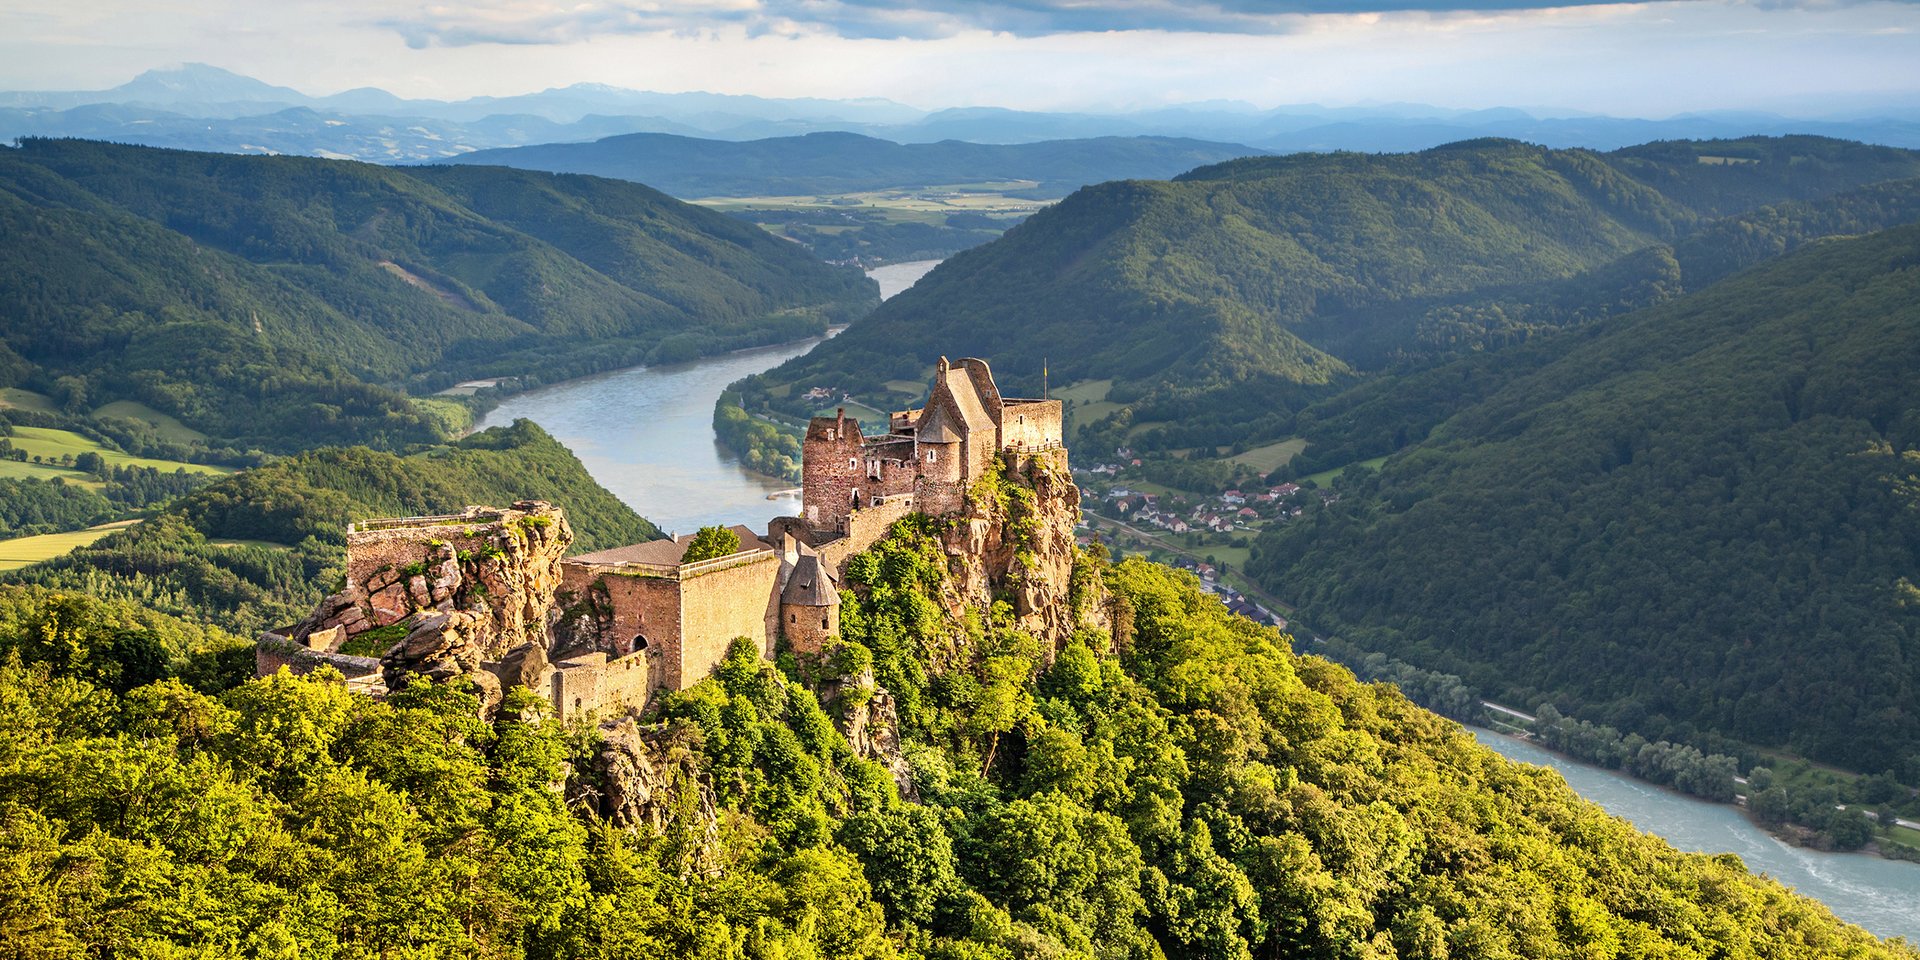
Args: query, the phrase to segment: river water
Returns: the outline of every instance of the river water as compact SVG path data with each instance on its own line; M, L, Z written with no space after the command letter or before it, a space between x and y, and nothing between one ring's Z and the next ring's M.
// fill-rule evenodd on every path
M819 340L812 340L735 352L688 363L626 369L563 382L510 397L483 417L479 429L508 424L523 416L539 424L576 454L596 480L666 532L687 534L706 524L743 524L760 530L774 517L797 514L800 505L790 483L750 471L713 437L711 422L715 402L728 384L805 353ZM867 272L880 286L883 299L910 287L939 261L918 261L880 267Z
M712 406L726 385L808 351L818 340L738 352L685 364L618 371L561 383L511 397L487 415L480 426L502 425L521 417L532 419L574 451L597 480L664 530L685 534L703 525L743 523L761 529L773 517L797 513L798 503L788 483L753 473L714 440L711 429ZM1858 854L1829 854L1790 847L1755 827L1734 807L1696 800L1601 769L1575 763L1536 746L1476 729L1480 741L1512 759L1554 767L1577 792L1614 813L1688 851L1737 853L1753 871L1766 873L1829 906L1836 914L1882 936L1903 936L1920 943L1920 866ZM887 298L907 288L936 264L936 260L886 266L869 271Z
M1473 727L1468 728L1480 742L1513 760L1554 768L1576 792L1641 829L1659 835L1681 850L1709 853L1731 852L1739 855L1751 871L1766 874L1827 905L1836 915L1884 937L1901 936L1920 944L1920 864L1888 860L1868 854L1820 852L1792 846L1755 827L1736 806L1702 801L1595 766L1576 762L1528 742Z

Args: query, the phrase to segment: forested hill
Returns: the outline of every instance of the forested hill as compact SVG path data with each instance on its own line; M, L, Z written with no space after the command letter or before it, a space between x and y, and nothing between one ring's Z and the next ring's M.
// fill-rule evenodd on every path
M1255 147L1170 137L1103 137L1016 144L971 143L958 140L905 144L849 133L824 133L743 141L714 140L660 133L636 133L585 143L557 143L476 151L445 162L464 164L494 164L526 169L589 174L641 182L680 197L741 196L799 196L999 181L1034 181L1011 191L1014 195L1046 198L1059 197L1084 184L1124 178L1164 178L1201 165L1261 153Z
M1759 205L1817 198L1892 178L1920 176L1920 153L1805 137L1655 144L1605 154L1545 149L1509 141L1474 141L1403 155L1336 154L1249 158L1194 171L1173 182L1115 182L1083 189L992 243L954 257L846 332L762 379L759 386L841 387L884 407L887 380L914 380L941 353L991 357L1002 379L1036 390L1043 359L1050 359L1052 384L1110 378L1124 417L1170 421L1171 447L1234 442L1264 429L1279 437L1296 405L1363 371L1520 342L1542 328L1589 319L1595 311L1566 310L1525 323L1459 319L1449 309L1490 300L1528 285L1563 281L1616 265L1640 251L1681 240L1704 225ZM1625 263L1622 277L1600 278L1658 300L1663 273Z
M0 585L0 873L0 928L23 956L170 954L544 958L1063 960L1614 957L1915 960L1910 945L1879 941L1726 855L1683 854L1576 796L1552 770L1505 761L1451 723L1320 658L1291 654L1284 634L1232 616L1191 577L1138 561L1076 566L1076 591L1111 591L1114 631L1084 629L1054 658L992 611L947 615L948 559L929 527L909 520L851 568L841 643L819 659L783 656L778 667L742 640L712 675L635 724L561 724L539 696L517 687L492 723L476 719L479 699L452 687L416 682L379 701L320 676L238 680L216 667L235 639L116 601ZM907 794L883 764L878 731L892 728L912 762ZM897 711L872 681L927 680Z
M861 313L878 299L872 284L855 271L831 267L760 230L631 183L483 167L398 170L351 162L193 153L78 141L29 140L0 154L0 335L0 382L69 396L77 385L88 401L137 400L222 440L281 451L326 443L397 443L435 439L439 431L402 395L402 388L436 388L466 377L531 374L551 377L800 336Z
M129 601L163 613L217 625L244 636L305 617L341 571L345 524L368 517L452 514L471 504L504 506L518 499L545 499L566 510L580 550L595 550L657 538L661 532L593 480L573 454L530 421L523 420L403 457L364 448L320 448L228 477L175 502L154 518L51 560L0 576L0 580L78 591L100 598Z
M1457 673L1504 701L1530 706L1548 698L1567 713L1653 738L1722 735L1872 772L1891 770L1911 783L1920 776L1920 448L1920 225L1822 242L1678 300L1500 355L1437 369L1418 389L1446 394L1446 381L1483 394L1378 473L1348 482L1338 503L1259 538L1250 570L1317 625L1423 666Z

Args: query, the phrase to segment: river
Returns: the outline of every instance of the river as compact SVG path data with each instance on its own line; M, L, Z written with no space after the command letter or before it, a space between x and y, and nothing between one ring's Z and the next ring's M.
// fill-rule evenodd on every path
M798 511L792 495L767 499L792 485L748 471L712 437L712 407L725 385L806 352L817 340L726 354L686 364L624 370L556 384L509 398L485 417L481 427L505 424L522 416L536 421L575 452L598 481L665 530L686 534L703 525L743 523L759 529L770 519ZM1476 729L1482 742L1512 759L1555 767L1581 795L1687 851L1738 853L1748 865L1826 903L1835 913L1880 935L1920 940L1920 865L1889 861L1862 854L1829 854L1789 847L1752 825L1736 808L1692 799L1607 771L1573 762L1532 745ZM891 265L869 271L888 298L911 286L935 261Z
M1836 915L1882 936L1901 936L1920 944L1920 864L1888 860L1868 854L1823 852L1791 846L1753 825L1736 806L1703 801L1607 770L1568 759L1534 744L1470 726L1477 740L1512 760L1554 768L1576 792L1645 831L1655 833L1682 850L1710 853L1732 852L1740 856L1750 870L1766 874L1827 905Z
M771 518L798 513L798 496L785 494L794 484L750 471L713 437L711 422L715 402L726 385L805 353L820 340L812 340L740 351L683 364L631 368L558 383L510 397L483 417L479 428L508 424L523 416L539 424L575 453L595 479L663 530L688 534L707 524L744 524L761 530ZM869 271L886 299L908 288L939 261L917 261L884 266Z

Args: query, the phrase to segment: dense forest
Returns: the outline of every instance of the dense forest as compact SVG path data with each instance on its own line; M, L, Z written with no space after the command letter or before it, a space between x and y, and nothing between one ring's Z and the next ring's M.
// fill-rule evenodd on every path
M1684 247L1706 274L1738 267L1749 254L1777 253L1783 230L1701 232L1770 204L1794 216L1796 204L1920 174L1920 153L1805 137L1651 144L1608 153L1548 149L1507 141L1470 141L1408 155L1320 154L1248 158L1192 171L1171 182L1128 181L1085 188L984 246L952 257L915 286L813 351L737 388L750 404L798 414L797 398L813 386L848 391L881 410L896 399L887 381L917 381L939 354L986 356L1015 391L1038 392L1043 361L1054 385L1110 378L1116 410L1082 434L1083 445L1159 450L1276 439L1294 432L1294 413L1368 377L1523 343L1532 336L1668 299L1692 283L1673 262ZM1789 228L1816 236L1908 222L1916 212L1911 189L1861 201L1834 218L1801 217Z
M626 182L479 167L396 169L315 159L213 155L74 141L29 140L0 156L0 296L10 307L0 319L0 386L79 389L93 402L135 400L235 446L285 452L328 443L393 447L443 438L446 426L406 397L474 376L559 376L796 338L864 312L878 297L858 271L831 267L754 227Z
M1514 351L1440 368L1413 383L1420 397L1381 404L1414 408L1450 383L1472 384L1471 396L1422 442L1387 461L1377 475L1356 470L1343 480L1338 502L1259 538L1250 570L1313 621L1359 645L1457 675L1508 703L1554 703L1562 712L1653 738L1692 740L1718 735L1920 783L1920 522L1920 298L1920 225L1813 245L1663 306L1614 318Z
M661 532L592 480L573 454L531 422L522 420L402 457L364 448L320 448L220 480L171 503L156 516L57 558L4 575L1 580L76 591L222 627L244 637L303 618L339 574L345 524L359 518L451 513L471 504L504 505L518 499L545 499L564 507L583 551L655 539Z
M1231 616L1189 576L1139 562L1082 557L1081 588L1111 593L1113 632L1088 631L1051 657L992 609L949 620L938 604L947 561L925 522L908 520L851 569L846 640L818 659L766 661L740 643L713 677L670 697L645 731L663 773L655 818L611 822L595 810L594 770L620 728L562 725L524 689L489 724L475 719L477 700L455 688L417 683L379 702L320 676L243 680L208 666L233 638L114 601L23 587L0 588L0 878L0 930L22 955L298 954L303 956L1135 958L1752 957L1914 958L1910 947L1876 940L1727 857L1682 854L1577 798L1553 772L1507 763L1452 724L1324 660L1289 653L1287 636ZM872 701L872 673L911 685L904 668L925 681L900 705L912 799L883 767L856 752L839 726Z

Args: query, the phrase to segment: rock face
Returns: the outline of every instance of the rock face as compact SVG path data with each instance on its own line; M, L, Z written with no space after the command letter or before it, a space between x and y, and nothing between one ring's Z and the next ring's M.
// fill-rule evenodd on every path
M640 726L629 718L600 726L602 742L588 769L578 771L567 787L569 804L589 808L617 826L632 828L644 825L657 834L681 835L683 849L676 851L681 871L699 871L717 844L718 830L715 798L710 781L702 774L689 738L698 735L681 726Z
M1058 450L1018 456L1008 465L999 482L1004 491L998 498L970 497L966 508L944 534L943 546L949 557L955 594L947 598L950 614L958 617L962 605L985 611L999 592L1011 596L1016 628L1040 638L1047 661L1081 627L1106 629L1108 617L1105 593L1097 578L1088 577L1079 597L1074 596L1073 574L1076 557L1074 528L1079 519L1080 492L1068 473L1065 451Z
M346 583L291 632L294 639L310 644L317 639L338 648L369 632L408 627L403 636L379 653L388 687L399 688L411 674L442 681L467 674L492 694L499 682L479 668L482 662L499 660L518 647L538 646L542 662L549 642L548 617L561 581L560 563L574 537L562 510L543 501L520 501L507 511L474 507L459 515L383 521L349 531Z
M880 764L891 774L903 798L911 802L920 802L910 766L902 750L897 710L892 694L878 683L870 667L857 674L829 679L819 684L816 694L832 715L836 726L846 738L857 756Z

